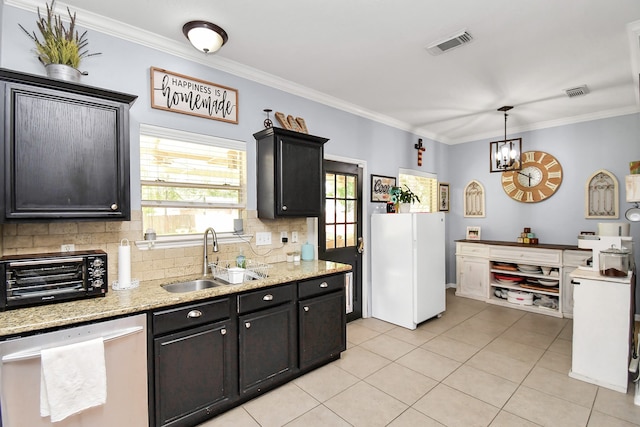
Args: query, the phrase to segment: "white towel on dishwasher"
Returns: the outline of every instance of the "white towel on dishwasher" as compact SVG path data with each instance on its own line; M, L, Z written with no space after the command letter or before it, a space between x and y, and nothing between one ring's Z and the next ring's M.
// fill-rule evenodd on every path
M106 400L106 372L103 337L74 344L41 350L41 364L40 413L42 417L51 416L51 421L56 422L89 408L104 404Z

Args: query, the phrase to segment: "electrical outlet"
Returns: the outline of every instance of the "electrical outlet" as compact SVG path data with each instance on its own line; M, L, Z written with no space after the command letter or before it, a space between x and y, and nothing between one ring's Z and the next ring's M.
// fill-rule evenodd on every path
M288 240L288 233L286 231L282 231L280 234L280 239L282 243L286 243Z
M62 245L61 246L61 252L70 252L75 251L75 245L73 244L64 244Z
M298 232L294 231L292 231L291 234L291 242L293 243L297 243L298 241Z
M270 245L272 242L271 232L256 232L255 237L256 235L256 246Z

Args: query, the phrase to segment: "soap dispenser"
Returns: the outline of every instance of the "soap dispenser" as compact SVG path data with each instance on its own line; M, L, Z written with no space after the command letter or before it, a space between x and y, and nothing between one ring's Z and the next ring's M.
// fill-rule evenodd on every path
M239 255L236 258L236 266L240 268L245 268L246 266L246 259L243 253L243 249L240 249Z

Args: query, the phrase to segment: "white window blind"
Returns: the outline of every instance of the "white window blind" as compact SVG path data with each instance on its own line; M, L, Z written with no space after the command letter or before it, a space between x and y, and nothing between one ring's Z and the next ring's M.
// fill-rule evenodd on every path
M399 171L399 185L404 188L405 184L420 198L420 202L414 203L411 208L411 212L438 212L438 186L437 175L430 173L401 168Z
M158 235L193 234L202 232L208 227L214 227L218 232L233 231L233 219L239 218L246 205L246 142L238 141L147 125L141 125L140 138L140 163L143 222L144 228L154 228Z

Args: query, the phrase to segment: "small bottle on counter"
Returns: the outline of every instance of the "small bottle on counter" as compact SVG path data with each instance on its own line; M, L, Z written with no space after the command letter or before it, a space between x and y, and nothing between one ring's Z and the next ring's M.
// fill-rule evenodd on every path
M240 268L245 268L246 266L246 259L243 253L243 251L241 248L239 254L236 258L236 266Z

